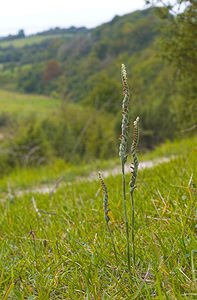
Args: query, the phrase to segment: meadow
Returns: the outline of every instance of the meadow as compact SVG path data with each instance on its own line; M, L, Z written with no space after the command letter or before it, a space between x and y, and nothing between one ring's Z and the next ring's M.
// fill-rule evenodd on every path
M162 146L163 150L158 150L154 153L161 153L164 149L170 153L175 154L177 148L177 156L168 163L164 163L151 169L140 171L135 192L135 214L136 266L131 268L131 278L128 274L125 249L126 241L122 209L121 176L110 176L104 180L109 190L110 224L117 250L117 260L116 260L104 219L102 195L99 180L70 183L62 186L53 194L41 194L32 192L19 196L15 195L9 196L2 195L0 203L1 224L0 229L1 256L0 265L0 292L2 299L133 299L196 299L196 279L195 266L196 256L195 229L196 171L195 166L197 162L196 149L196 142L187 140L178 143ZM127 185L130 176L126 177Z
M45 35L38 35L25 37L23 38L15 39L7 41L0 40L0 47L5 48L9 47L13 47L20 48L26 46L30 46L34 44L38 44L46 40L49 40L59 38L65 38L67 39L71 37L73 35L66 33L68 34Z
M55 111L57 107L61 105L60 100L55 99L44 96L36 95L27 95L20 93L13 92L2 90L0 90L0 108L1 114L3 113L11 115L15 117L16 115L20 114L20 117L28 116L32 114L36 114L37 117L44 116Z

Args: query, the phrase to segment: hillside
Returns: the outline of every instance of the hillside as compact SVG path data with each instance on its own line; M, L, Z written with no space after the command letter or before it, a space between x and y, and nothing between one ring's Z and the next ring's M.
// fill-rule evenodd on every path
M40 95L33 95L17 93L9 92L11 91L0 90L0 110L1 114L7 114L13 118L17 115L21 114L20 115L20 118L24 116L25 117L35 113L40 116L46 116L51 113L55 111L61 104L59 100L47 97L48 96Z
M60 27L50 28L50 29L27 36L25 34L23 30L19 30L18 34L16 35L9 35L5 37L0 37L0 47L8 48L9 47L14 47L18 48L35 44L38 44L45 40L50 40L54 38L61 38L59 37L69 38L80 33L84 33L89 31L86 27L80 27L78 28L74 26L72 26L68 28L58 28Z
M75 34L70 32L65 35L60 36L61 30L52 35L53 31L49 31L45 33L40 33L34 36L27 38L12 40L10 47L4 47L8 41L0 41L0 62L4 67L5 71L13 70L18 73L23 73L18 80L16 78L16 87L20 88L27 92L32 92L49 93L59 88L59 92L64 92L67 97L72 101L79 101L88 95L84 91L87 84L86 81L91 81L91 77L99 73L103 70L108 70L118 60L122 59L122 55L127 60L137 53L139 54L154 44L156 37L160 35L159 25L161 21L154 13L154 9L148 9L146 10L137 12L120 17L117 16L110 22L88 31L80 31ZM57 68L59 72L49 78L46 88L45 75L48 61L55 60L58 66L54 64L51 69ZM31 82L35 74L39 74L42 79L42 84L38 87L38 83L31 86ZM66 85L64 91L55 80L57 77L62 80L66 78L64 86ZM20 79L25 80L27 75L30 76L29 83L21 83ZM77 87L76 82L82 83ZM53 88L49 88L53 81ZM39 39L44 36L46 40ZM31 69L33 63L34 70ZM17 48L19 43L20 49Z
M16 93L0 90L0 178L16 169L20 172L22 168L36 167L37 168L43 165L48 165L65 166L65 162L71 164L79 164L90 162L94 159L106 159L112 157L116 154L116 150L118 139L115 129L116 120L113 114L101 111L99 112L91 107L85 107L79 104L67 103L59 99L52 98L42 95L32 95ZM106 127L106 123L110 118L110 124Z
M176 70L164 63L161 55L160 38L166 34L161 30L168 20L161 20L156 13L157 8L150 8L143 11L139 11L123 16L116 16L109 22L90 30L72 28L70 33L60 30L43 32L33 37L35 41L27 45L20 44L19 48L15 44L21 40L12 40L12 46L5 47L1 45L6 41L0 41L0 89L14 92L6 98L4 92L0 92L0 103L3 108L0 115L1 125L0 132L6 132L11 120L20 130L12 131L12 140L6 158L2 158L4 164L15 167L16 161L9 161L9 151L15 152L15 143L19 149L24 148L31 153L31 146L29 132L33 134L32 138L39 147L42 158L44 153L45 162L52 157L63 159L67 161L91 160L93 158L106 158L114 156L120 133L120 112L122 96L122 89L120 75L120 67L122 63L126 64L131 95L131 110L130 117L132 121L139 114L140 121L141 148L150 149L161 142L187 133L187 129L195 125L196 113L193 108L194 98L189 79L184 80L184 93L183 86L177 80ZM35 97L33 113L30 119L26 118L26 123L12 114L11 118L7 114L14 108L21 112L20 105L24 100L16 102L14 93L18 92L30 94L29 103ZM53 112L43 119L39 119L41 104L35 94L50 96L44 104L51 107L62 99L57 115ZM71 114L68 104L74 105ZM19 158L18 163L23 165L23 159ZM40 162L38 154L36 158L36 163ZM47 37L43 40L39 38ZM110 127L105 125L110 123ZM52 39L49 34L53 35Z
M81 32L68 38L62 36L42 41L38 43L18 48L14 47L0 48L0 61L1 65L0 78L0 87L24 92L50 95L63 98L68 102L82 103L86 106L90 105L97 109L102 109L116 114L120 106L121 95L120 66L123 61L127 65L129 81L132 91L135 108L132 112L132 117L139 113L143 121L143 131L146 138L146 145L157 142L171 136L169 129L166 125L170 123L166 119L172 120L174 114L172 99L176 94L172 70L165 66L159 56L158 40L161 35L160 29L162 22L155 13L155 9L151 8L143 11L138 11L121 17L117 16L110 22L88 31ZM165 110L165 126L162 122L164 115L159 112ZM160 127L159 131L155 132L156 127ZM155 119L152 125L150 119ZM154 107L150 112L150 105ZM148 114L151 116L148 121Z
M29 46L42 43L43 41L50 40L54 38L59 38L63 37L66 38L70 38L70 36L69 34L49 35L40 35L36 34L28 37L21 38L9 40L0 40L0 47L3 48L13 48L11 47L18 48L22 48L26 46Z

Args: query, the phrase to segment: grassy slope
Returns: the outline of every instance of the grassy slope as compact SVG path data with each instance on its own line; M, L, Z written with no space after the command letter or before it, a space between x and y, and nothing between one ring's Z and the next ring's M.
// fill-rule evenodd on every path
M0 295L7 295L4 299L25 299L119 299L195 299L195 282L194 264L195 248L194 230L195 190L193 185L188 183L193 173L193 181L196 177L195 165L197 164L196 147L189 147L189 142L187 147L182 147L182 154L173 161L139 173L137 190L135 192L136 214L136 253L138 262L131 279L127 275L125 248L125 230L122 220L121 185L121 176L106 178L106 183L109 189L109 197L111 212L111 227L113 231L118 251L118 266L116 262L110 240L104 223L102 197L98 181L71 184L61 189L52 196L36 194L34 197L40 213L38 214L33 206L30 194L18 199L1 199L0 206L0 256Z
M56 99L42 95L32 95L6 91L0 89L0 114L5 114L14 118L19 118L20 121L24 118L30 118L33 114L36 118L36 121L47 117L51 119L56 115L58 115L62 109L66 109L71 114L79 115L83 111L87 111L81 105L75 106L77 105L67 102L65 106L61 106L65 104L59 99Z
M20 116L29 114L36 113L39 115L41 114L45 114L45 115L54 110L57 106L57 101L60 105L60 101L45 96L29 95L12 92L4 91L5 90L0 90L0 112L3 113L16 114L20 113Z
M37 44L41 43L42 41L57 38L62 37L66 37L70 38L71 34L59 34L57 35L37 35L24 38L16 39L8 41L0 41L0 47L4 48L7 47L12 46L18 48L20 48L28 45Z
M14 194L17 190L21 190L27 188L41 187L48 184L51 185L55 185L56 181L62 177L64 178L62 182L70 182L75 180L76 176L81 176L79 177L88 176L92 172L97 172L103 169L108 169L112 168L118 164L120 160L102 161L93 161L92 163L80 165L80 167L66 163L62 160L57 160L52 162L48 165L34 168L20 168L15 170L10 174L0 179L0 192L6 192L9 184ZM156 158L173 156L174 155L181 155L183 151L185 153L189 153L193 146L197 144L197 138L192 138L179 140L172 142L167 142L157 148L152 152L144 154L139 153L140 155L140 161L152 160Z
M27 117L32 114L36 114L36 117L45 117L49 114L54 114L54 112L59 111L66 107L66 110L70 111L71 114L75 113L80 115L82 111L95 113L95 109L88 108L78 104L67 103L63 102L59 99L54 98L45 96L44 95L28 94L12 92L0 89L0 114L5 113L14 117L20 114L20 117ZM65 105L62 109L62 104Z

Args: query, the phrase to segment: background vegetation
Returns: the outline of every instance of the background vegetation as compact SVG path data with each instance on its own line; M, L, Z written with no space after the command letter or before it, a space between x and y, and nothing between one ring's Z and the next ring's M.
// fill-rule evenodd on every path
M94 158L114 157L119 140L121 94L120 67L122 61L126 63L128 72L129 84L131 88L132 99L131 120L138 114L141 120L141 148L151 149L159 143L177 136L192 134L196 126L196 87L194 79L196 73L195 64L196 54L193 47L193 16L196 4L191 1L188 9L178 17L173 17L170 13L170 8L159 8L151 7L145 10L132 13L121 17L115 16L112 21L90 30L83 28L72 27L68 29L55 28L27 38L21 30L17 36L10 36L0 40L0 107L0 136L1 156L0 160L1 176L16 167L21 166L44 164L53 159L60 159L78 162L82 160L90 160ZM162 52L176 67L169 65L167 61L163 60ZM43 94L49 97L38 97L34 94Z

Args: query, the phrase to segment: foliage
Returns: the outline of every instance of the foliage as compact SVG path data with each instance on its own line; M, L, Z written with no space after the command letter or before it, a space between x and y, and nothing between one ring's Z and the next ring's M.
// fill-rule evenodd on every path
M116 151L116 146L118 142L118 136L115 135L115 124L114 116L108 113L100 112L90 108L89 109L71 104L62 103L60 100L56 100L41 96L34 96L15 94L1 91L2 101L0 99L0 108L2 112L0 119L0 132L2 137L0 140L0 161L1 177L10 172L15 168L37 166L44 164L50 164L54 160L61 159L67 162L72 162L73 164L90 161L96 158L99 159L113 157ZM110 122L107 129L105 124L110 118ZM7 99L6 104L4 99Z
M195 128L197 112L195 102L196 104L196 82L195 84L197 73L196 69L197 59L197 54L196 50L197 46L196 37L197 23L196 18L197 2L192 0L177 0L172 5L164 1L157 0L155 1L147 1L153 5L161 3L163 6L165 3L165 9L162 7L157 9L157 10L161 17L168 21L164 29L165 34L162 40L162 46L161 50L164 58L168 60L177 70L177 74L176 76L178 81L177 88L179 97L177 97L176 112L177 116L178 126L183 129L190 128ZM169 15L172 11L173 16Z
M121 96L120 93L120 86L114 79L110 78L109 77L107 73L103 71L103 72L98 75L97 74L89 80L88 85L88 87L90 91L87 97L84 102L85 104L89 104L94 107L98 110L105 110L109 112L116 113L119 111L120 104L120 100L119 100Z
M54 37L36 42L36 38L47 37L46 34L34 36L35 43L18 48L14 46L0 48L0 87L9 90L18 90L29 93L50 95L56 98L62 98L66 103L75 103L88 107L93 107L94 111L110 113L110 118L115 119L115 136L118 137L120 124L118 112L120 105L120 81L119 68L122 62L126 61L129 78L129 85L133 87L131 91L134 105L130 113L130 118L134 119L139 111L142 141L141 147L152 149L155 145L180 134L183 129L186 135L195 128L196 112L196 90L194 76L194 63L195 56L193 49L191 24L183 21L181 15L176 18L172 15L169 16L169 9L155 7L122 16L117 16L107 23L87 31L80 31L66 36L57 36L54 31ZM162 57L161 38L166 43L168 50L164 52L170 57L174 65L180 65L184 73L180 82L175 68L164 61ZM105 144L101 142L97 150L93 146L92 142L87 142L86 147L78 142L78 147L82 147L80 153L84 153L88 149L94 148L94 155L103 152L108 153L107 149L101 150L105 148ZM95 137L93 137L93 129L89 128L85 132L90 131L92 141L103 135L100 124L95 131ZM175 49L180 49L180 54L184 47L187 51L180 64L172 54L177 55ZM72 129L64 127L69 137L73 135ZM63 153L63 146L59 152ZM192 67L191 74L187 75ZM158 16L158 11L162 17ZM161 28L166 28L165 32ZM186 64L187 60L191 62Z
M16 137L11 140L9 147L9 155L8 164L14 167L39 166L39 165L47 162L50 156L49 153L49 147L48 142L42 131L40 126L35 123L35 119L33 117L32 120L28 120L28 127L22 128L22 132L19 131Z

